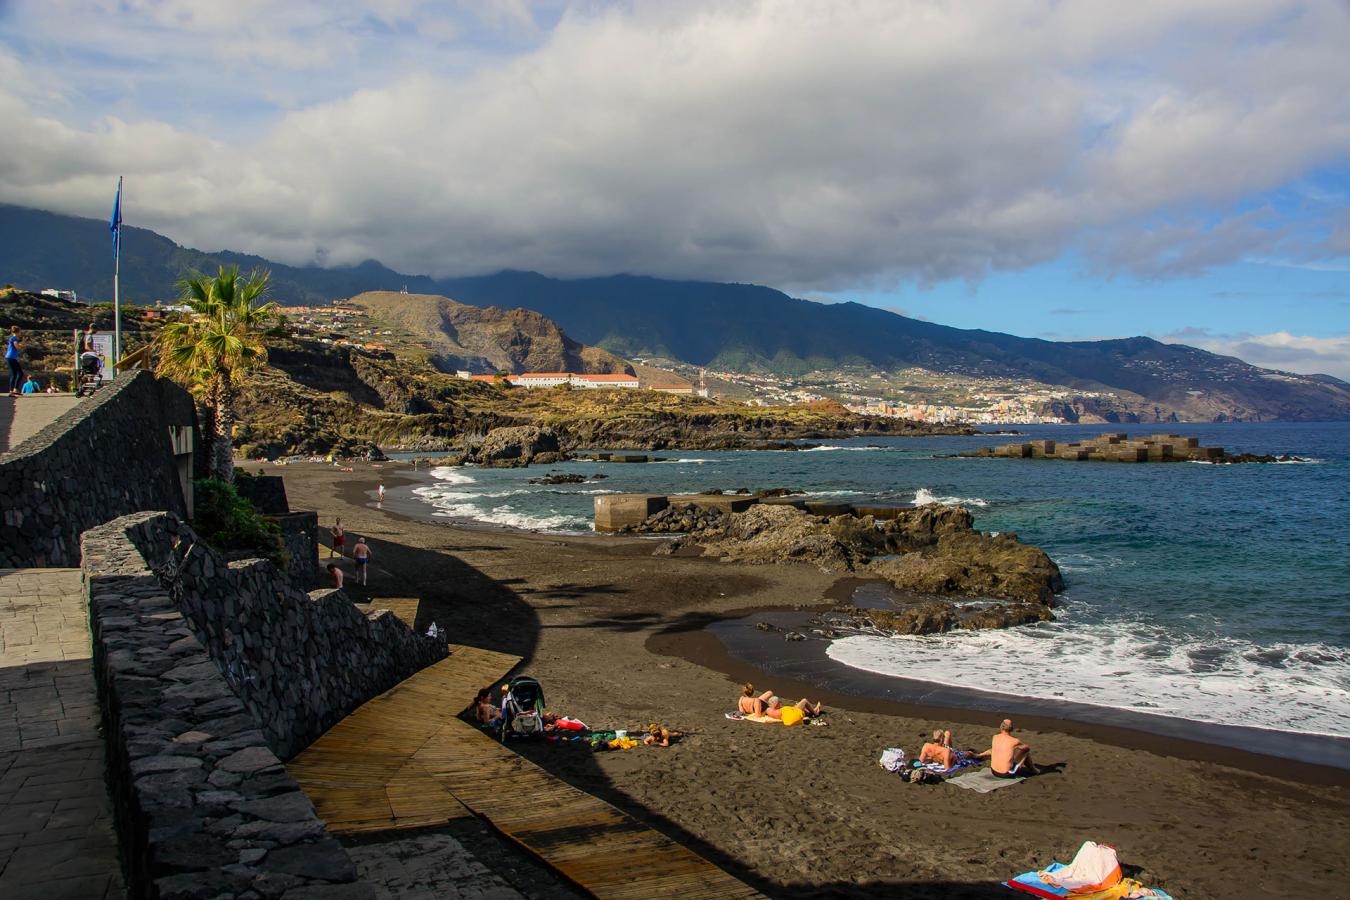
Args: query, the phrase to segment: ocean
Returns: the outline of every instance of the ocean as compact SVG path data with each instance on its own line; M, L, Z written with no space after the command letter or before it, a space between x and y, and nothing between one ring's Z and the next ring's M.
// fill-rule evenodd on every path
M1065 573L1056 621L1016 629L917 637L852 636L831 642L826 653L840 664L876 674L1051 701L1065 701L1206 723L1350 738L1350 423L1246 423L1169 426L1023 426L1027 439L1075 440L1108 431L1184 433L1235 452L1292 453L1308 460L1300 463L1224 465L1195 463L1135 464L949 458L954 452L1016 439L995 435L838 441L806 452L666 451L667 462L640 464L567 463L545 469L499 470L442 467L412 493L437 516L520 528L589 532L596 494L622 492L685 492L792 487L823 497L966 505L983 531L1011 531L1046 550ZM528 480L552 471L610 476L576 485L530 485ZM873 587L870 602L886 601Z

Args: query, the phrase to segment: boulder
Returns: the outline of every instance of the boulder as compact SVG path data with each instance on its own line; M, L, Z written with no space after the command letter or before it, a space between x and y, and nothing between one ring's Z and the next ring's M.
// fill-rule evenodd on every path
M480 444L465 455L481 466L494 467L520 467L527 466L543 454L554 454L546 459L557 462L560 449L557 435L552 429L535 426L511 426L491 429Z

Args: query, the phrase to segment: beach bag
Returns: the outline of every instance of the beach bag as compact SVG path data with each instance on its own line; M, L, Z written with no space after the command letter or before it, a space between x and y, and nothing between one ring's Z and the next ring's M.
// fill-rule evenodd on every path
M1100 845L1091 841L1085 841L1070 864L1053 872L1041 872L1037 875L1048 884L1061 888L1072 894L1087 894L1107 890L1117 885L1123 878L1115 849L1107 845Z
M879 760L879 765L890 772L898 772L902 771L906 768L905 751L900 748L888 748L883 751Z
M805 717L804 711L795 706L789 706L782 709L781 721L784 725L789 727L797 725L801 723Z

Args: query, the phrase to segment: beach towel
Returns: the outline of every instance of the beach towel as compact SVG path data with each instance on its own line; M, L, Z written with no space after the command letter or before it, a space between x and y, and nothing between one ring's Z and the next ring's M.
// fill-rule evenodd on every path
M1069 865L1051 872L1047 871L1041 873L1042 880L1066 890L1071 894L1084 894L1103 891L1113 887L1121 881L1122 875L1115 849L1108 845L1100 845L1092 841L1085 841Z
M959 758L955 765L949 768L943 768L940 763L935 762L931 763L923 764L922 767L939 775L946 776L952 775L980 765L980 760L976 758L969 757L965 758Z
M958 775L947 780L948 784L982 793L988 793L1021 782L1025 778L1002 778L994 775L991 769L979 769Z
M732 720L740 720L749 721L761 724L783 724L783 721L766 715L749 715L738 712L730 712L725 714L725 718Z
M1004 883L1006 887L1043 898L1073 898L1077 900L1147 900L1173 900L1168 893L1158 888L1150 888L1132 879L1124 879L1109 889L1088 894L1076 894L1043 880L1042 873L1054 879L1056 872L1067 869L1065 865L1056 862L1043 870L1024 873Z

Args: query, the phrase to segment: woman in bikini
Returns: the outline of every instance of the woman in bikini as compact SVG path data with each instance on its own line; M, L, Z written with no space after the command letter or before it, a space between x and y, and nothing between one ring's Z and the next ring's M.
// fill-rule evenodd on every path
M754 685L746 682L743 686L743 693L738 702L738 710L742 715L753 716L759 716L764 714L768 702L773 695L771 691L766 691L759 696L755 696Z

